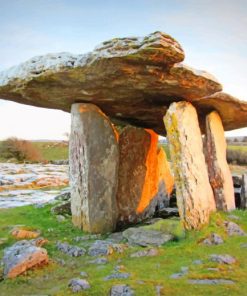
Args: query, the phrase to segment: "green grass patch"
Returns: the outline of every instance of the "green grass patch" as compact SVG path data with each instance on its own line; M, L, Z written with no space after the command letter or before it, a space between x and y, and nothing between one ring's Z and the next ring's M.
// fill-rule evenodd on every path
M228 218L226 213L218 213L213 215L209 226L205 227L200 231L187 232L185 237L181 235L181 226L178 221L168 220L159 222L155 227L161 230L169 229L177 234L180 239L169 243L159 248L159 255L154 257L131 258L130 254L142 249L141 247L128 248L123 254L114 254L109 256L109 263L101 267L87 263L93 258L86 256L75 258L66 255L58 251L55 246L56 240L65 241L79 246L84 244L72 242L75 236L83 235L83 232L73 226L69 217L65 222L59 223L56 218L50 212L50 206L38 209L32 206L0 210L0 238L7 238L6 242L0 246L0 259L3 254L3 249L16 241L11 237L10 232L15 225L24 225L32 229L39 229L44 237L50 241L45 247L48 251L51 261L49 265L40 269L29 271L24 275L12 280L5 280L0 282L0 296L11 295L73 295L68 288L68 283L71 278L80 277L80 271L86 271L89 275L88 280L92 288L77 295L108 295L111 285L119 283L127 283L135 290L135 295L156 295L156 286L162 285L161 295L172 295L177 296L192 295L213 295L217 296L229 295L234 296L246 294L247 288L246 276L247 270L247 250L240 248L240 244L247 242L247 237L228 237L223 226L223 221ZM201 285L191 285L186 281L190 278L216 278L231 279L237 283L233 285L217 285L213 286ZM208 260L208 255L213 254L228 254L236 257L238 261L232 266L220 266ZM130 279L104 281L103 278L113 272L116 265L124 265L124 271L131 274ZM221 235L226 243L216 246L206 246L199 243L213 231ZM232 214L239 216L238 224L247 232L247 212L235 210ZM180 279L176 280L170 278L171 274L179 272L182 266L189 266L189 274ZM198 259L203 260L203 265L193 265L192 261ZM65 265L61 266L56 262L56 258L65 260ZM221 271L207 271L208 267L218 267Z

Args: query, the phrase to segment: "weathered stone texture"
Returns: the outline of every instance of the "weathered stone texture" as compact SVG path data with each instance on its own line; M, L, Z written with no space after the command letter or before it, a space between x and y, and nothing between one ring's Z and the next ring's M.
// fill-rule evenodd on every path
M162 121L163 116L170 105L174 100L178 101L185 100L190 101L198 109L199 119L202 129L205 124L204 120L205 114L212 110L216 110L220 113L225 130L229 130L247 126L247 103L236 99L227 94L221 93L222 87L214 77L205 71L199 71L181 63L184 58L184 53L178 42L168 35L161 32L155 32L143 38L117 38L104 42L93 51L86 54L56 53L35 57L22 64L0 73L0 95L2 99L11 100L21 103L42 107L59 109L69 112L73 103L84 102L95 104L116 123L131 124L140 127L153 129L157 133L162 135L166 134Z
M241 198L241 202L240 207L243 209L247 209L247 174L243 174L242 176L242 180L241 195L240 194Z
M117 216L116 195L118 176L118 168L119 154L116 134L109 120L99 108L91 104L73 104L71 111L72 120L71 125L70 148L69 156L70 158L70 175L72 222L85 231L95 233L102 233L114 230Z
M25 272L29 269L38 266L46 264L49 262L47 251L43 248L37 247L35 240L28 241L26 240L22 240L9 247L4 250L3 262L4 270L4 278L14 278L19 275Z
M158 141L158 135L152 131L134 127L128 126L121 132L119 140L120 157L118 186L117 199L119 212L119 216L118 220L123 223L134 222L145 217L150 216L154 213L156 206L166 202L173 188L173 178L170 172L169 165L166 158L165 152L161 149L157 147Z
M215 210L215 203L211 186L210 185L203 149L202 139L195 108L189 102L172 103L164 118L164 122L166 127L175 181L177 200L180 216L186 229L195 229L199 228L204 224L208 222L210 213Z
M206 132L204 142L204 148L210 183L212 187L216 204L216 208L219 210L225 210L223 211L231 210L235 208L235 203L234 190L232 178L231 174L226 158L226 149L227 147L224 135L224 131L221 119L219 115L215 110L206 116Z

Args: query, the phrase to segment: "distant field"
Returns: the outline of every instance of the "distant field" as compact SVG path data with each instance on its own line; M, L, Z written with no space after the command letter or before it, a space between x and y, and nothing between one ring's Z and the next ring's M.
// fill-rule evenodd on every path
M64 144L66 143L58 142L32 142L33 144L40 152L43 160L50 161L60 160L64 160L68 159L68 145ZM8 159L4 159L0 153L0 161L5 161ZM0 149L1 147L2 141L0 141Z
M246 151L247 151L247 146L233 145L228 145L228 147L227 148L231 150Z
M68 159L68 146L64 145L63 143L57 142L58 143L50 142L33 142L33 143L40 151L43 158L44 159L48 161L55 160L63 160Z

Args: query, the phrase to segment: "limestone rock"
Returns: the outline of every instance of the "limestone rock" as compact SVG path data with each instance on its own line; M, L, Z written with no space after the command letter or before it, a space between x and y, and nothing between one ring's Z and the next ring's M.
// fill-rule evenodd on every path
M51 54L35 57L20 65L0 73L0 98L36 106L57 109L69 112L73 103L78 102L86 102L95 104L101 108L106 115L116 122L129 123L141 127L153 129L159 134L165 135L165 130L162 124L162 118L171 102L179 100L187 100L192 101L202 97L211 95L223 89L215 78L204 71L198 71L180 63L184 58L184 54L180 45L171 37L161 32L156 32L143 38L119 38L104 42L91 53L78 55L67 53ZM239 124L237 120L234 124L236 129ZM246 124L246 120L240 124ZM227 122L227 116L224 121Z
M132 258L147 257L150 257L157 256L159 252L158 251L157 249L151 248L152 249L138 251L134 253L133 253L129 256Z
M214 262L216 262L220 264L225 264L230 265L236 263L236 258L227 254L219 255L215 254L211 254L213 255L210 255L210 260Z
M237 224L233 222L229 221L224 221L224 224L226 228L227 234L230 236L246 236L246 234L242 228Z
M235 284L235 282L231 280L225 279L191 279L187 281L191 284L202 285L219 285L217 284L223 285L221 284L226 285L230 285Z
M128 279L130 277L130 273L116 272L114 273L113 273L105 277L104 280L107 281L113 279Z
M32 231L24 229L16 229L11 232L13 233L11 233L14 238L19 239L30 239L37 238L40 234L40 232L36 231Z
M23 273L27 270L36 266L47 264L49 260L47 252L44 248L37 247L34 241L29 241L23 240L16 243L10 247L5 249L3 257L4 273L4 278L13 278Z
M120 159L118 183L117 200L119 215L118 219L119 224L132 222L132 223L153 215L157 207L164 207L165 204L169 202L169 196L173 188L174 183L166 157L165 153L163 149L158 148L158 135L150 130L128 126L124 129L120 135L119 140Z
M217 209L226 211L235 209L235 200L233 182L232 177L226 158L226 149L227 147L224 135L224 131L221 119L219 115L215 110L206 116L206 132L204 142L205 154L208 170L210 183L213 190Z
M123 236L127 239L129 243L133 245L137 245L145 247L150 246L159 246L165 243L174 239L174 236L168 233L165 233L161 231L157 230L150 229L146 229L142 227L137 227L139 228L130 228L126 230L123 232Z
M66 214L71 215L71 201L67 201L60 203L57 205L53 207L52 206L51 213L53 214L60 215L64 215Z
M208 223L210 213L215 210L215 203L213 193L209 181L203 150L202 138L198 122L198 117L195 109L189 102L179 102L171 104L171 105L164 118L164 122L168 133L168 139L174 174L178 207L180 215L186 229L198 229L204 224Z
M240 205L242 209L247 209L247 174L243 174L242 176L242 180L241 195L240 194L241 198L241 203Z
M91 288L90 287L90 285L87 280L83 279L75 278L76 279L71 279L69 283L69 286L73 292L77 292Z
M206 245L216 245L223 244L224 242L224 241L219 235L215 233L211 233L209 237L205 239L204 239L202 243Z
M115 228L117 213L116 197L118 170L119 153L116 133L109 120L98 107L90 104L74 104L71 109L72 119L70 141L70 175L72 220L74 224L85 231L93 233L104 233L113 231Z
M134 295L134 291L127 285L121 285L120 284L112 286L111 290L110 291L109 296L132 296Z
M217 92L209 96L202 98L198 98L193 100L193 105L197 108L199 115L201 129L204 130L205 128L205 114L208 114L210 111L215 110L218 112L221 118L223 126L225 131L241 128L247 126L247 101L242 101L226 93L222 92Z
M71 245L65 242L66 243L57 242L56 246L58 250L72 257L78 257L84 255L86 252L87 251L83 248L76 246Z

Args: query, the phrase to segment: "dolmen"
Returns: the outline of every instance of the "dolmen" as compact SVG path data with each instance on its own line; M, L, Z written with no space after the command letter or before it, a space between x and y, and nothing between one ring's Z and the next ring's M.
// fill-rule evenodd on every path
M157 209L167 204L175 183L178 208L182 223L186 229L198 229L208 222L211 213L216 210L229 211L235 208L233 184L226 158L226 143L223 132L247 126L247 102L241 101L222 91L222 86L213 76L204 71L196 70L182 63L185 57L182 47L173 37L161 32L155 32L143 38L116 38L102 43L92 52L85 54L58 53L35 57L21 64L0 73L0 98L29 105L62 110L71 113L71 128L69 152L72 220L75 226L92 233L104 233L116 230L116 225L134 223L152 216ZM172 173L164 150L158 146L158 135L167 137L170 150Z

